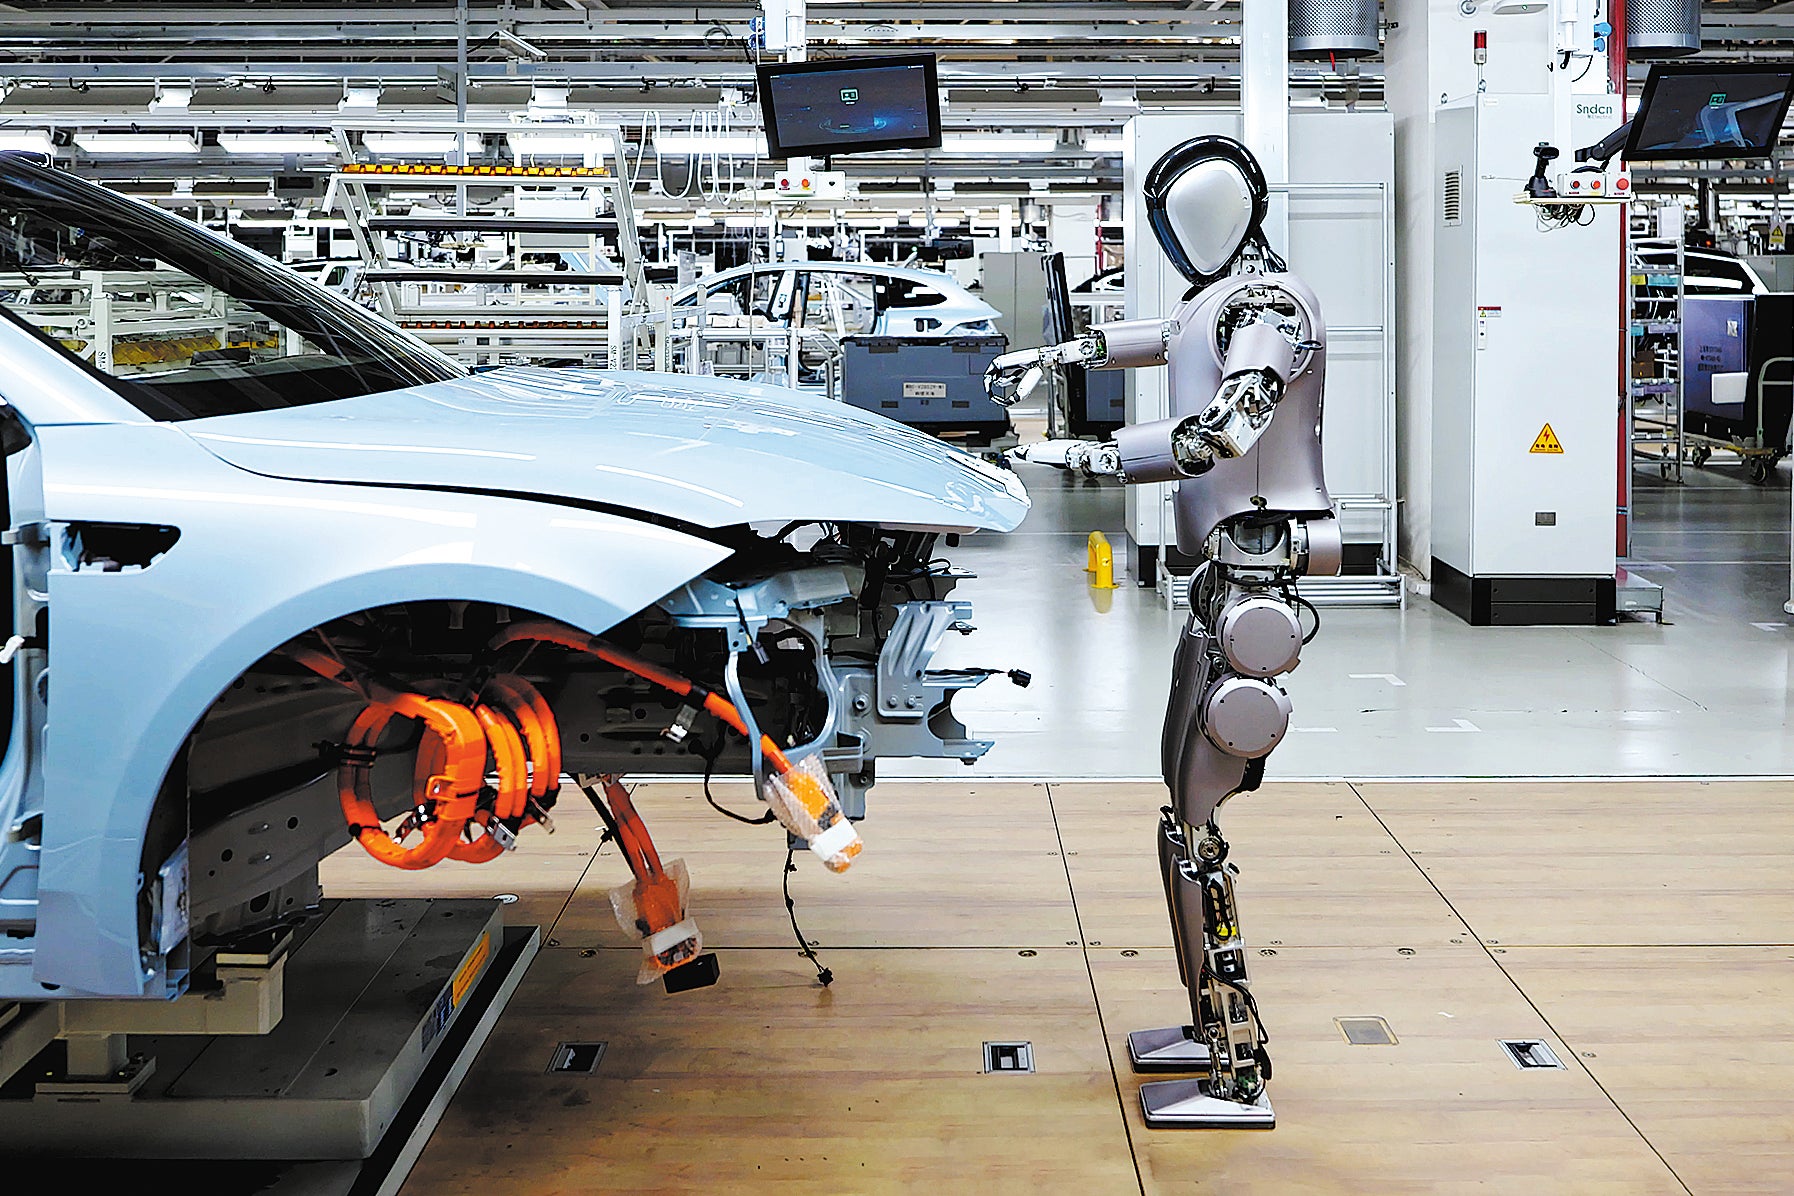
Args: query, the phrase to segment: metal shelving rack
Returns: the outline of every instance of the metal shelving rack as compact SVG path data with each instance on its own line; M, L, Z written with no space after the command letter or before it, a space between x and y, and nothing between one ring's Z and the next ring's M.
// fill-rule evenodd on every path
M472 365L537 360L579 360L591 366L631 365L623 338L624 314L645 305L647 292L621 129L583 126L549 126L553 131L591 136L606 146L611 167L390 165L348 162L330 177L331 199L343 212L366 268L362 279L381 313L428 342ZM395 259L387 237L406 233L502 236L514 261L530 250L525 238L532 234L556 235L583 243L582 256L602 264L600 235L614 234L619 267L557 270L524 267L476 268ZM595 192L607 214L545 215L517 211L524 190ZM452 198L452 210L417 211L407 198L429 191ZM467 124L464 131L507 134L540 131L532 127ZM339 145L350 147L346 126L336 131Z
M31 322L101 371L131 377L188 368L199 355L236 348L273 348L289 333L278 329L267 318L230 301L226 295L178 271L108 270L50 266L0 275L0 289L15 295L17 309Z
M1663 478L1680 484L1687 446L1684 412L1683 373L1685 294L1685 239L1679 227L1674 238L1675 266L1673 273L1649 270L1635 255L1628 268L1628 307L1627 344L1628 401L1625 406L1631 461L1653 463ZM1639 374L1641 349L1648 353L1652 373Z

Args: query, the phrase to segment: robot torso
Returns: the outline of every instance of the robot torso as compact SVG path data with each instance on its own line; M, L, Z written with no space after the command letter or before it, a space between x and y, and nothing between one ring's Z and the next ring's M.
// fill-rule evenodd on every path
M1325 329L1315 294L1293 274L1236 275L1213 284L1179 306L1174 316L1179 328L1167 346L1170 415L1176 419L1197 415L1210 403L1223 379L1222 366L1232 332L1269 309L1300 326L1296 369L1263 435L1243 456L1219 461L1202 476L1177 482L1174 505L1179 551L1199 557L1210 534L1218 525L1238 516L1260 514L1324 517L1331 514L1331 500L1323 476L1321 424L1325 366Z

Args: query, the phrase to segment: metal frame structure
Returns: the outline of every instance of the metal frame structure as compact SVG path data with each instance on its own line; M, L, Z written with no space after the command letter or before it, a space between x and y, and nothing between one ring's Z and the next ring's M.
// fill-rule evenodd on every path
M1631 467L1642 461L1655 463L1662 478L1681 484L1687 444L1684 422L1685 235L1678 222L1674 237L1675 267L1673 277L1646 271L1641 263L1628 265L1628 312L1626 336L1627 402L1623 405ZM1674 350L1659 353L1658 364L1674 372L1651 381L1631 376L1637 345L1643 339L1674 335ZM1643 293L1650 288L1666 286L1666 278L1674 281L1674 295L1654 296ZM1640 413L1641 400L1660 407ZM1626 547L1630 555L1631 525L1628 519Z
M647 291L623 130L614 126L465 122L430 126L427 131L466 134L578 133L608 144L609 170L599 173L548 168L368 167L355 163L350 132L367 127L358 123L338 123L332 133L350 165L330 175L325 207L340 206L366 270L363 275L382 315L469 364L494 364L543 358L575 359L613 368L623 362L623 315L646 308ZM393 261L382 232L410 229L514 233L557 230L588 237L589 250L596 256L598 232L614 229L622 268L616 273L513 269L464 271ZM610 210L608 217L586 218L469 213L472 193L557 185L599 191ZM422 215L386 213L374 192L389 189L442 189L453 193L454 212ZM407 297L406 283L504 287L501 293L486 292L478 306L440 305ZM525 287L548 288L548 292L527 293Z

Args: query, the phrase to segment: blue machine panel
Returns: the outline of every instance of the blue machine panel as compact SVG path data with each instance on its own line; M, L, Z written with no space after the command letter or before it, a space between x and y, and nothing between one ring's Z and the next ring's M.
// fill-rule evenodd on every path
M1754 301L1750 298L1691 296L1684 300L1684 405L1688 413L1739 419L1745 415L1745 405L1741 402L1715 403L1713 399L1713 375L1720 373L1743 373L1749 368L1749 335Z
M983 382L984 371L1007 344L1002 337L965 337L938 339L862 336L844 338L842 396L848 404L932 433L960 432L983 438L1002 436L1010 429L1009 410L987 397Z

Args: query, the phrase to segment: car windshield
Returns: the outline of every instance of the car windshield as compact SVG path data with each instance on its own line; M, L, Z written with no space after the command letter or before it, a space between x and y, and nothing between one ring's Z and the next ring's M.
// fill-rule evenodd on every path
M156 420L178 420L307 405L461 377L465 369L375 316L262 256L170 214L16 155L0 155L0 305L89 367L135 407Z

